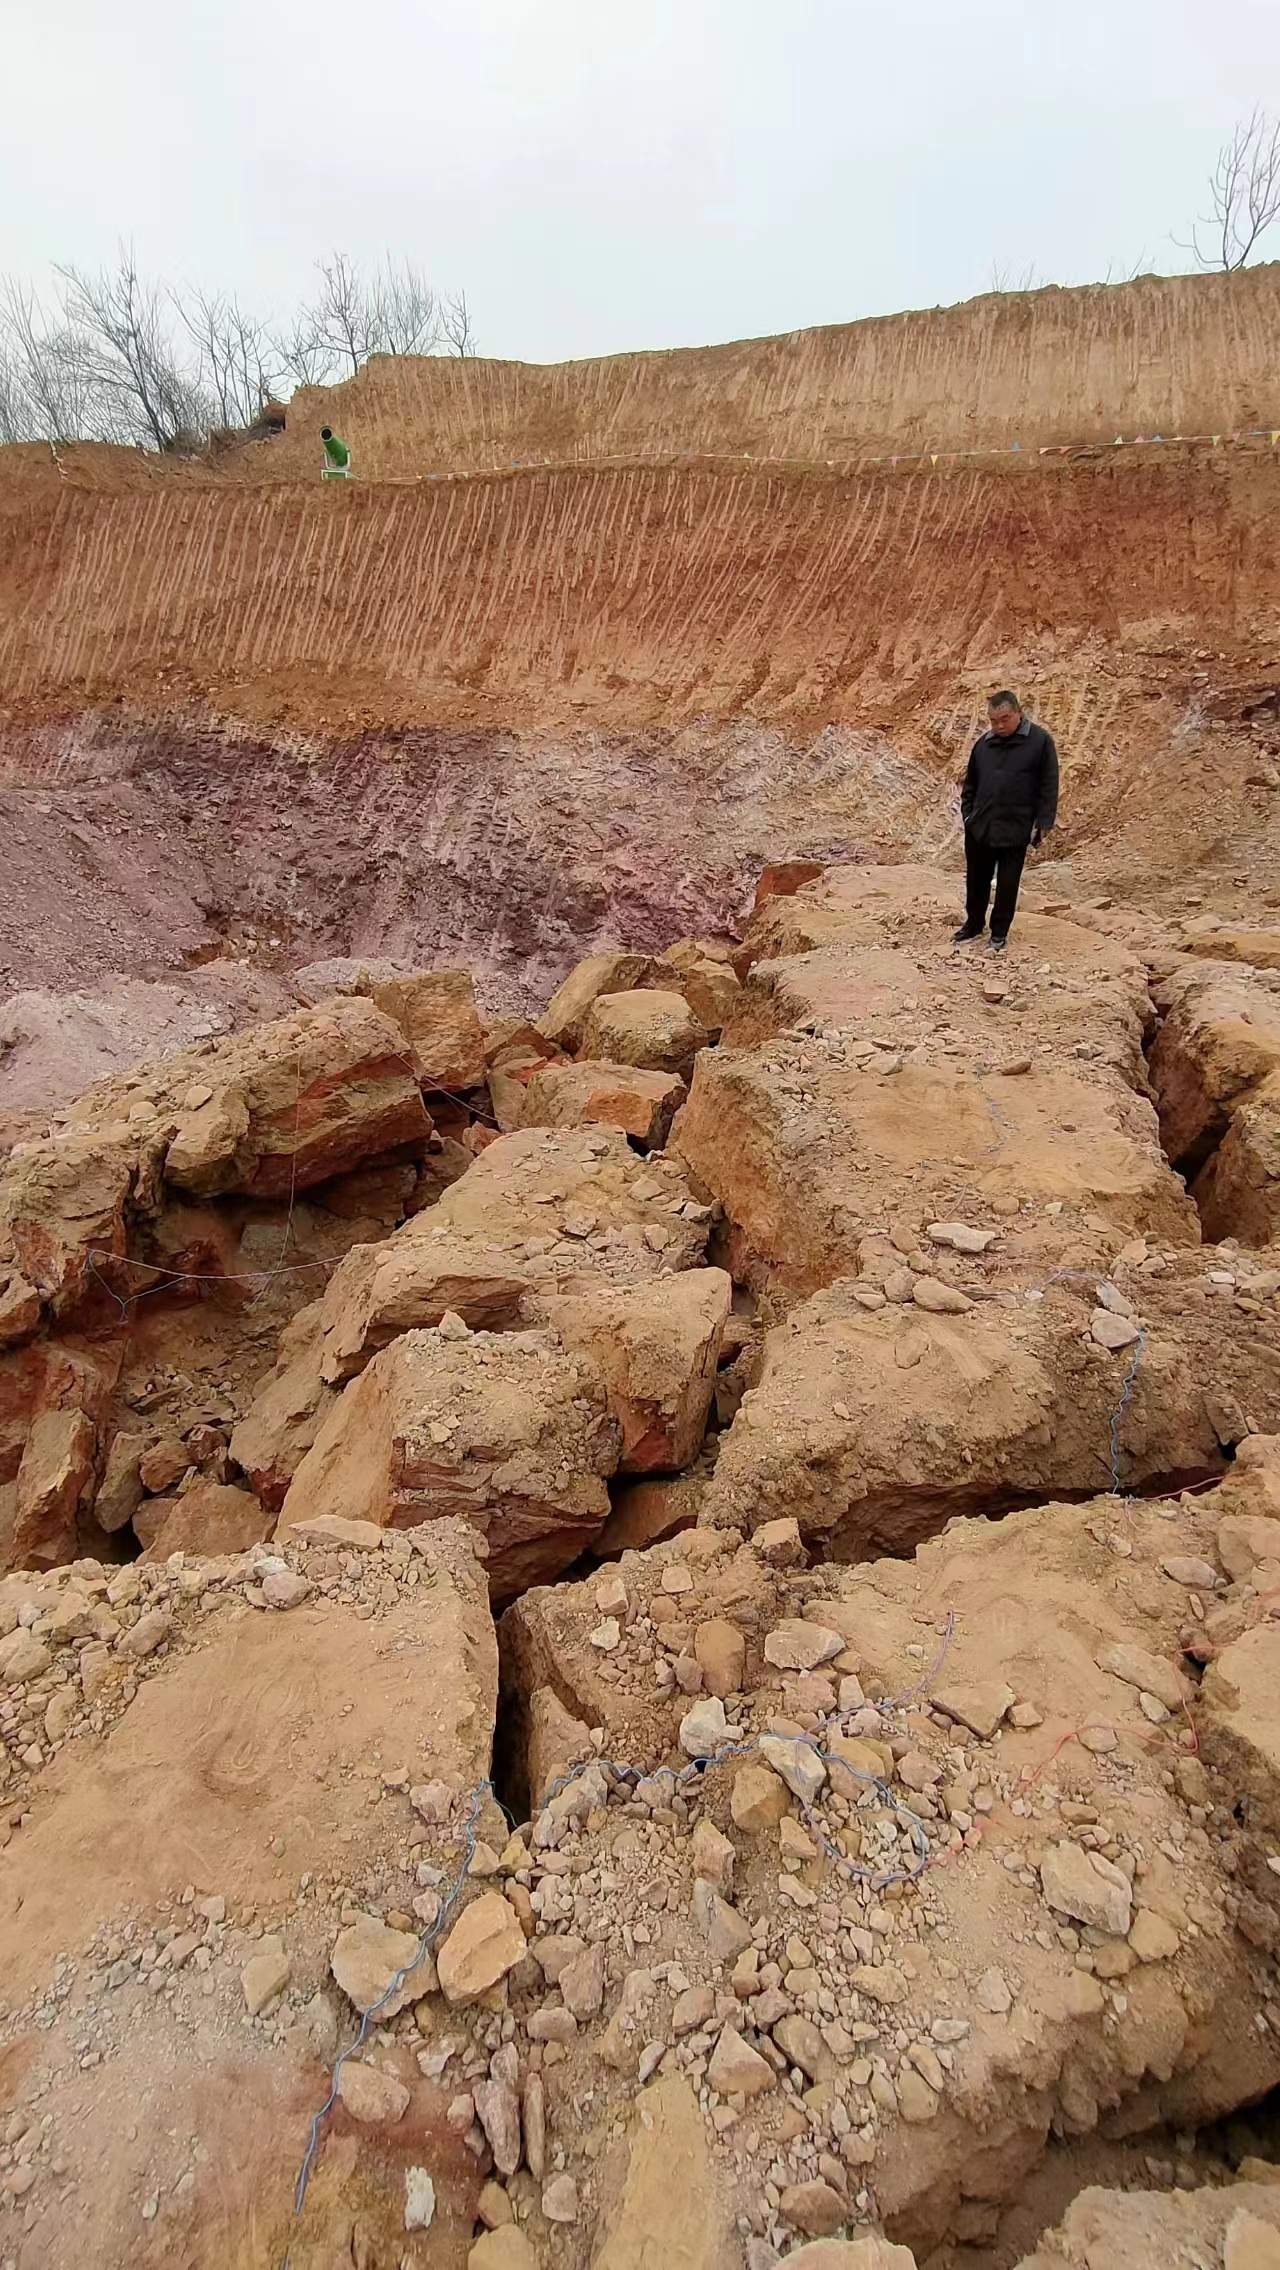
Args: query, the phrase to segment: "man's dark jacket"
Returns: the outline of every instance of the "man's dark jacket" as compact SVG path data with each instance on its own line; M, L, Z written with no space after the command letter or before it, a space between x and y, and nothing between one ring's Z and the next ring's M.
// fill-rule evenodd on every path
M999 851L1027 847L1035 829L1045 832L1055 824L1058 796L1058 762L1055 744L1049 732L1023 715L1014 734L1001 738L988 730L973 747L961 796L961 814L965 826L979 842Z

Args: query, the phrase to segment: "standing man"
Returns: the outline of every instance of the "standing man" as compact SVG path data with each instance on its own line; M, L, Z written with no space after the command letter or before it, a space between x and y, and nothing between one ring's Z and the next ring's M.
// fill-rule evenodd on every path
M324 452L324 463L321 478L348 478L350 474L350 452L344 441L326 427L320 430Z
M989 728L973 746L961 795L961 814L965 830L966 876L966 920L953 936L956 944L978 938L985 928L993 878L996 886L991 916L990 952L1001 953L1006 945L1027 850L1052 829L1057 816L1058 768L1056 746L1049 732L1026 717L1015 694L1004 689L992 695L988 704Z

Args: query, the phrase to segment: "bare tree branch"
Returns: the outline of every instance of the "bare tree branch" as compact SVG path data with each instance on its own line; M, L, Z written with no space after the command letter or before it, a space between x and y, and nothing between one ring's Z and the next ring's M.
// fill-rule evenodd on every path
M1181 247L1191 251L1200 269L1230 272L1245 266L1263 235L1280 215L1280 121L1272 122L1262 110L1256 108L1249 120L1238 125L1220 151L1209 181L1211 211L1196 222L1189 241ZM1202 230L1208 236L1207 248L1201 241Z
M197 290L169 294L171 303L198 356L199 382L214 406L222 428L250 427L277 389L286 364L285 354L263 324L243 310L235 299L223 294L211 295Z
M139 277L132 255L122 247L116 269L91 278L72 267L58 268L67 288L66 308L69 321L89 340L96 380L106 395L115 397L123 420L136 426L135 438L160 450L170 450L187 438L197 439L209 430L209 405L196 375L183 371L164 328L162 294Z
M463 358L474 357L478 352L465 293L460 292L444 296L440 303L440 336L452 355Z

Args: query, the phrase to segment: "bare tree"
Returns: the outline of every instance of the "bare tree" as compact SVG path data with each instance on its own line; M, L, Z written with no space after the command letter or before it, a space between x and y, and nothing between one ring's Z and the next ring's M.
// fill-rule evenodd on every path
M1201 269L1231 272L1245 266L1262 236L1280 215L1280 121L1272 122L1262 110L1256 108L1249 120L1240 124L1221 149L1209 183L1211 211L1196 222L1187 245ZM1200 242L1204 231L1208 244Z
M465 293L439 296L412 265L387 262L369 279L343 254L320 263L320 291L283 330L250 314L232 294L165 288L142 277L131 253L122 249L115 266L94 277L69 266L56 270L61 286L49 308L19 281L0 282L0 440L96 439L165 450L205 444L213 429L240 429L256 423L264 403L290 379L296 384L326 384L352 376L371 354L476 353Z
M172 306L197 353L199 383L225 429L252 425L278 388L285 368L285 353L263 324L246 312L232 296L195 291L170 293Z
M196 375L182 368L167 330L164 294L140 278L131 252L121 248L116 268L91 277L72 267L57 269L66 287L67 321L87 340L94 380L105 398L114 401L122 425L133 428L130 438L166 451L189 439L197 439L208 430L210 406Z
M473 358L478 352L465 292L444 295L440 303L440 337L452 355L462 358Z

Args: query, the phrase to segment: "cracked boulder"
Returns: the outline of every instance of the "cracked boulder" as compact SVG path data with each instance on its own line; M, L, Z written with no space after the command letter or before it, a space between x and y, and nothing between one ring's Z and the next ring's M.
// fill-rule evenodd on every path
M322 1348L321 1376L328 1385L340 1384L358 1373L378 1350L407 1330L436 1326L447 1312L459 1315L469 1328L501 1331L519 1324L521 1300L530 1282L526 1271L511 1260L504 1249L454 1234L434 1224L428 1212L385 1241L354 1247L332 1276L321 1303Z
M868 1312L847 1280L815 1295L766 1336L760 1384L745 1395L703 1500L702 1521L749 1531L780 1517L795 1517L803 1537L842 1560L907 1549L958 1513L995 1510L1050 1496L1088 1494L1111 1485L1114 1424L1124 1486L1220 1472L1224 1457L1205 1398L1213 1358L1198 1342L1193 1355L1172 1323L1149 1331L1133 1379L1126 1387L1125 1361L1092 1342L1079 1301L1062 1289L1023 1307L983 1304L956 1316L889 1304ZM1272 1361L1256 1380L1267 1411L1280 1399L1280 1372ZM1235 1375L1229 1343L1216 1356L1224 1386Z
M608 1125L617 1127L646 1149L660 1149L665 1141L675 1112L688 1094L683 1081L675 1073L587 1060L571 1063L545 1065L532 1070L520 1103L518 1124L527 1127Z
M583 1023L581 1053L592 1060L642 1067L687 1079L698 1051L707 1045L709 1036L682 993L652 988L600 995L593 1003Z
M620 1473L676 1472L691 1464L701 1446L714 1389L720 1348L732 1301L732 1281L723 1270L701 1269L648 1280L635 1286L549 1299L542 1304L546 1319L563 1344L592 1362L604 1380L609 1410L621 1429Z
M499 1335L446 1329L407 1332L375 1356L334 1405L294 1477L280 1515L281 1534L295 1524L330 1515L401 1529L456 1515L469 1522L486 1546L491 1588L500 1599L555 1576L598 1536L610 1511L605 1479L617 1466L621 1432L607 1410L603 1381L591 1361L566 1351L550 1332L526 1331Z

